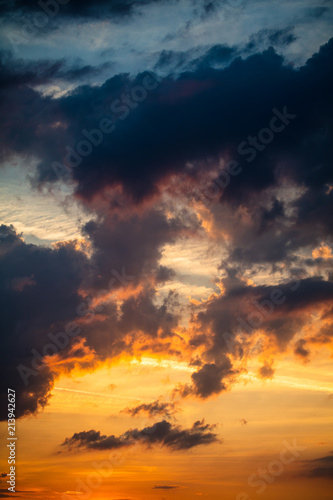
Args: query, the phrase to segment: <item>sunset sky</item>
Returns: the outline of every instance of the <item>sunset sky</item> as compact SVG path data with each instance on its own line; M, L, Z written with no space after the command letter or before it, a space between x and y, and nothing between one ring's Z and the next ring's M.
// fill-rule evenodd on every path
M331 0L28 0L1 1L0 77L1 111L0 168L1 436L0 498L48 500L196 500L333 500L332 370L333 342L333 137L333 4ZM16 392L16 492L8 491L7 388Z

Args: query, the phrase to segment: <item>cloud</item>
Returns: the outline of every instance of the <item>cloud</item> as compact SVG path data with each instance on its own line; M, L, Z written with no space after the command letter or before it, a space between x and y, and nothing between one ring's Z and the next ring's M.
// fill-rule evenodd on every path
M159 265L162 246L188 229L180 219L167 220L162 211L149 210L139 217L133 214L126 218L109 217L107 222L91 223L85 226L85 231L91 242L90 257L76 247L76 242L59 243L53 249L24 243L13 227L3 225L0 229L0 265L3 270L0 285L0 295L3 307L2 360L6 375L1 384L1 400L7 399L7 389L13 385L16 390L17 418L37 411L46 405L55 379L61 370L69 371L78 364L82 367L95 364L104 359L131 352L136 341L140 339L143 350L147 339L162 339L173 336L180 318L178 297L172 290L157 302L154 284L164 282L173 276L173 270ZM78 333L73 340L64 331L71 323ZM117 306L112 295L128 288L123 293L121 304ZM67 344L59 348L56 340L60 334L60 345L67 339ZM4 412L0 418L7 418ZM92 300L97 300L95 307Z
M16 390L16 417L18 418L28 413L33 413L47 404L49 393L53 385L54 375L47 366L37 372L31 365L31 361L35 356L35 362L39 366L41 358L38 354L34 356L31 350L35 349L34 353L41 353L44 347L51 343L48 334L51 328L63 328L64 324L76 318L76 309L82 301L79 292L87 265L86 257L82 252L75 250L73 243L63 244L53 249L26 244L11 226L1 225L0 230L0 262L1 268L0 295L2 307L1 361L4 371L0 386L1 407L3 411L0 418L8 419L5 411L8 387ZM31 370L28 374L29 385L25 385L17 367L21 365ZM30 377L30 372L35 372Z
M21 59L14 59L4 51L0 53L1 62L0 67L0 89L20 87L28 85L33 87L62 81L75 82L83 80L86 82L92 77L99 75L112 67L112 63L108 62L98 65L100 66L83 65L78 62L71 63L65 59L54 61L45 60L31 61L27 62Z
M319 467L313 469L308 473L308 477L316 478L321 477L319 478L324 478L333 479L333 467Z
M332 467L333 459L333 455L330 455L322 457L312 460L309 462L313 464L318 464L318 467L314 467L301 475L311 478L322 478L333 479L333 465Z
M157 3L164 0L113 0L111 3L106 0L99 0L95 1L91 0L85 0L81 2L77 2L73 1L60 5L56 3L56 7L50 8L52 13L57 10L56 15L62 17L76 17L80 16L89 18L121 18L132 14L136 7L153 3ZM24 0L16 0L10 3L6 3L1 5L0 11L3 15L7 16L20 13L25 14L29 14L42 11L39 3L24 2ZM47 12L47 2L43 2Z
M174 242L177 237L191 233L198 225L197 220L189 220L176 216L168 219L164 211L156 207L148 208L142 213L129 212L129 214L107 213L102 215L100 220L88 222L83 229L84 234L91 243L93 251L92 262L97 270L94 285L98 288L106 288L110 280L110 273L112 269L119 271L125 269L127 274L131 276L130 284L135 285L146 276L151 280L151 275L155 275L156 282L168 281L173 275L174 271L158 265L162 255L161 251L165 244ZM113 276L114 287L121 285Z
M269 361L264 361L264 365L263 366L259 368L258 374L260 378L265 379L272 379L274 376L275 370L273 367L273 360Z
M69 241L52 249L26 244L15 231L7 226L1 227L0 260L4 272L0 292L3 299L5 331L2 342L8 355L2 359L8 376L18 387L18 417L45 406L56 375L50 365L33 378L28 388L23 387L15 367L31 362L31 349L41 350L48 342L47 332L60 330L67 321L78 319L77 309L86 293L99 302L101 310L90 314L91 322L79 316L83 343L75 349L75 355L83 357L88 348L97 361L133 351L138 340L143 348L185 356L171 344L182 321L179 298L175 292L158 296L158 286L175 278L175 271L161 264L164 246L195 235L215 238L228 254L221 262L222 280L216 283L221 290L191 309L190 338L185 355L196 367L189 384L177 387L180 394L206 398L227 390L237 373L233 359L244 359L250 355L255 334L262 330L262 338L284 350L306 323L311 311L316 310L322 320L330 320L328 311L333 299L333 282L329 273L328 246L305 258L332 234L331 212L333 203L331 141L332 38L297 71L272 49L239 58L237 50L221 44L190 52L166 52L159 54L159 67L191 63L191 67L179 74L162 78L149 74L154 87L142 102L128 104L128 96L148 75L117 74L100 85L81 85L58 99L43 95L33 87L60 79L75 81L104 70L104 66L90 67L67 61L10 62L2 53L5 80L1 92L4 108L0 121L5 134L0 146L2 163L19 156L27 162L37 161L37 174L33 181L35 187L51 186L58 181L51 162L77 157L78 143L88 138L81 132L95 130L102 118L111 117L116 129L91 150L71 172L76 197L93 218L83 227L83 235L89 243L89 257ZM239 146L269 125L276 110L285 109L297 117L266 147L255 150L255 160L250 162ZM285 30L263 31L251 40L253 51L270 41L282 46L294 42L292 27ZM293 344L296 354L305 358L313 342L329 343L332 338L332 325L326 322L321 331ZM223 174L229 157L239 160L242 171L212 197L204 195ZM267 275L281 272L281 283L255 285L241 276L264 271ZM83 2L80 13L107 8L106 4ZM297 269L303 272L299 287L293 290L293 276ZM112 275L115 270L122 278L122 270L130 277L126 286ZM72 365L68 350L61 355L68 371ZM271 375L273 368L266 363L260 370L261 376ZM135 2L126 2L123 11L132 12ZM1 389L3 396L9 384L6 379ZM178 196L187 208L179 208ZM205 224L203 213L208 214L209 224ZM277 293L277 303L270 298Z
M232 366L230 359L226 356L221 356L219 364L211 363L206 363L196 372L192 373L191 377L192 381L191 384L180 385L175 389L174 394L179 394L183 397L186 397L190 395L194 395L204 399L215 394L217 394L228 389L228 382L236 373Z
M132 416L136 416L141 414L145 414L151 417L158 415L163 415L166 417L170 417L179 410L174 402L164 402L157 400L151 403L144 403L135 407L131 408L126 408L121 412L127 413Z
M204 420L195 422L191 428L185 429L171 424L165 420L155 423L152 427L147 427L141 430L137 429L132 429L117 437L113 435L109 436L101 435L99 431L91 430L73 434L72 438L66 438L62 445L69 451L75 448L83 448L91 450L108 450L131 446L138 443L148 446L155 445L159 445L167 448L173 451L187 450L200 445L207 445L219 441L216 434L211 431L216 427L205 423Z
M299 356L303 358L307 359L310 353L310 351L305 347L307 342L306 341L305 339L300 339L296 342L295 346L294 353Z
M1 119L6 132L1 153L7 157L14 154L28 154L39 159L37 183L54 182L57 178L51 166L54 161L63 162L67 146L74 148L83 140L82 129L89 131L98 128L101 119L107 115L114 121L115 129L86 157L82 157L80 165L71 171L77 185L77 195L86 200L90 200L109 186L120 186L138 203L159 192L159 184L173 174L187 173L195 180L195 170L189 173L188 162L197 162L198 169L206 169L208 157L216 160L232 152L241 161L242 172L223 192L222 202L235 206L249 201L268 188L274 186L282 174L291 182L303 182L306 191L297 204L299 225L309 217L313 220L326 220L319 228L324 236L332 225L324 216L331 205L332 195L322 196L326 184L332 181L328 128L329 117L325 111L331 98L329 91L333 77L330 63L333 41L330 41L298 71L286 65L282 57L270 49L244 59L238 58L224 69L197 69L174 78L168 77L161 80L155 90L150 91L143 102L131 104L121 103L122 95L129 94L134 87L142 84L145 74L140 74L133 78L123 74L115 75L100 86L83 86L56 100L40 96L30 88L8 89L2 94L6 103L17 102L14 110L5 109ZM281 111L285 105L291 114L300 116L267 147L256 154L256 161L247 164L248 155L237 153L238 146L252 134L257 133L271 121L273 108ZM40 119L43 126L42 142L33 119L41 108ZM55 120L63 123L64 127L53 128ZM118 99L114 113L109 106ZM323 131L319 141L317 130ZM287 163L288 170L280 166ZM309 101L309 94L316 98ZM313 164L321 164L317 170Z
M294 33L294 26L288 26L287 28L275 30L273 29L263 29L256 33L250 36L249 40L245 48L245 51L250 51L254 49L258 50L261 47L266 44L276 47L280 46L284 46L292 44L297 39Z
M312 310L318 310L323 320L333 299L333 282L324 280L321 276L294 280L274 285L260 285L256 286L247 283L240 277L240 269L234 268L225 268L225 275L220 284L223 290L221 294L212 296L198 307L199 312L194 313L192 319L192 325L195 332L198 330L205 331L208 339L205 345L204 357L214 361L218 365L220 358L229 354L238 359L249 356L253 347L252 342L259 331L270 341L282 350L286 348L293 338L307 322ZM320 339L321 334L328 335L319 331L312 337Z
M164 485L158 486L160 485L156 485L152 488L155 489L170 490L172 489L179 488L179 486L174 486Z

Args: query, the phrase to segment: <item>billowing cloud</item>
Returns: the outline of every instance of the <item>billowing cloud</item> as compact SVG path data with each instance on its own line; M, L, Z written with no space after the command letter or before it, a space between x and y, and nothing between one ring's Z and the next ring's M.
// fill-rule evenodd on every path
M261 285L255 286L244 282L238 275L235 269L227 269L227 276L221 280L222 294L213 296L203 305L198 306L199 312L193 315L193 327L210 333L206 346L206 357L218 363L220 358L229 353L239 358L248 354L249 343L258 332L262 332L278 346L283 350L305 324L312 310L321 310L321 315L324 320L333 299L333 282L325 280L320 276L284 282L276 286L268 285ZM320 332L317 333L320 338Z
M177 299L172 290L159 304L155 302L156 290L149 284L135 293L125 295L119 308L112 299L112 293L126 289L131 283L119 259L122 252L120 248L115 252L117 271L112 274L111 264L104 267L97 249L90 259L73 242L58 244L53 249L25 243L12 227L2 225L0 229L0 262L3 269L0 290L3 308L2 353L2 362L6 375L1 381L1 401L6 401L8 387L16 389L16 418L35 412L46 405L55 379L58 375L59 370L69 370L78 364L82 367L91 366L108 357L118 356L124 352L131 352L133 343L138 340L172 337L180 316L175 310ZM155 274L161 271L157 265L158 257L157 248L152 244L142 252L141 266L145 267L145 277L153 283ZM132 255L123 253L123 264L130 264L141 244L141 239L136 246L131 245ZM92 302L99 293L103 303ZM7 419L4 403L1 418ZM144 271L138 266L133 270L138 273ZM106 283L111 284L106 290L101 289ZM123 245L129 243L123 236ZM140 286L138 279L134 286ZM87 296L87 292L91 292L93 296ZM99 274L104 280L96 278ZM155 233L156 242L160 241Z
M7 419L6 410L7 393L8 387L16 390L16 418L28 413L33 413L46 404L51 387L52 388L54 375L46 365L38 371L43 356L55 354L48 333L53 329L73 321L76 316L76 309L82 301L78 291L83 282L84 271L87 267L87 259L83 253L76 250L72 243L63 244L53 249L26 244L12 227L1 225L0 230L0 260L2 269L0 287L3 326L1 337L1 362L5 375L1 379L1 407L3 411L1 418Z
M239 58L223 69L199 69L185 73L174 79L169 77L159 81L144 73L138 75L133 79L126 75L116 75L98 87L84 86L57 100L46 98L29 88L9 89L2 92L6 102L17 102L11 113L4 112L2 121L7 131L2 147L3 155L28 154L39 159L38 182L52 182L58 179L52 167L53 162L63 163L64 159L73 167L71 174L77 182L77 194L85 199L90 199L108 186L120 185L138 202L156 193L159 183L173 173L186 172L192 177L196 174L186 166L190 163L201 161L204 169L206 159L234 154L240 161L242 172L223 191L223 202L235 204L247 202L255 195L274 185L282 174L295 183L302 179L307 191L298 203L299 218L312 217L308 212L316 207L316 216L328 210L333 195L322 196L326 185L332 181L330 165L329 131L329 117L325 110L331 97L329 91L332 81L331 66L326 62L330 59L333 44L331 40L298 71L284 64L284 60L271 49L244 59ZM250 136L270 127L270 123L284 133L270 132L269 143L260 144ZM112 120L108 127L110 132L89 132L99 129L101 120L107 116ZM41 108L39 127L43 123L43 139L33 118ZM320 140L316 134L318 128L324 131ZM144 80L152 90L142 90ZM55 122L63 124L55 129ZM238 120L238 109L243 119ZM26 121L19 120L23 113ZM309 94L316 97L309 101ZM288 162L288 169L281 168ZM239 84L235 92L235 80ZM291 115L300 119L290 119Z

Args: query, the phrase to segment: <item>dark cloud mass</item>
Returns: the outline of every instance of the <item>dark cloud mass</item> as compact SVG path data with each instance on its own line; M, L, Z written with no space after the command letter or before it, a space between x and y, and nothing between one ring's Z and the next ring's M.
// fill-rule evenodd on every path
M88 249L85 253L75 241L59 243L50 248L27 244L9 224L0 227L1 298L3 323L1 361L7 376L1 379L1 403L11 382L17 390L17 418L34 412L46 405L57 374L51 363L31 377L27 387L17 369L19 365L30 366L33 352L41 353L49 341L48 333L62 330L68 321L78 321L81 334L77 345L67 345L58 356L70 371L73 354L83 362L88 351L94 359L91 363L134 352L136 344L155 353L162 351L186 361L193 370L189 383L176 386L175 394L205 399L228 390L239 374L236 362L252 355L254 337L261 335L255 351L262 354L265 341L281 352L291 346L296 356L305 363L311 359L311 344L329 344L332 340L332 304L333 300L332 257L323 241L331 245L333 200L332 141L333 38L323 45L300 67L294 67L277 51L297 42L293 25L281 28L259 30L239 46L222 43L155 52L152 72L113 74L103 82L90 84L90 79L115 69L112 62L91 65L70 58L25 60L2 51L0 70L1 127L0 160L3 165L19 160L24 165L36 164L35 173L29 177L32 189L54 188L59 179L53 165L61 166L75 199L90 218L81 229ZM169 283L182 278L174 269L161 263L166 246L203 237L222 247L219 270L223 276L213 284L221 291L191 306L189 327L183 338L179 332L185 331L181 298ZM182 449L215 440L215 435L200 424L183 430L162 420L151 434L134 429L121 436L102 436L94 431L75 434L65 442L67 446L110 449L140 442ZM61 22L72 17L125 19L162 0L97 2L72 0L59 8ZM177 410L174 404L158 400L124 410L131 415L170 416ZM0 12L14 23L20 15L35 12L37 2L2 2ZM322 323L319 332L308 332L306 339L298 336L314 311ZM193 15L214 16L215 5L196 2ZM69 87L56 98L39 90L60 83ZM274 376L274 367L267 359L257 374L266 380ZM229 160L237 162L237 176L230 175L228 185L223 185ZM184 351L171 344L176 337ZM316 9L311 15L320 17L324 11ZM122 292L119 301L110 296Z
M93 430L76 433L70 438L66 438L61 446L66 447L69 451L76 448L107 450L130 446L139 443L147 446L158 445L168 448L173 451L187 450L200 445L207 445L218 441L217 436L213 431L214 427L205 423L204 420L195 422L191 428L185 429L171 424L165 420L155 423L152 427L147 427L141 430L137 429L132 429L117 437L112 435L110 436L102 435L98 432Z
M100 309L91 307L89 298L83 299L81 289L90 290L93 296L126 287L138 276L129 276L130 266L139 255L141 243L146 247L142 254L141 266L134 269L137 273L145 271L149 277L155 273L156 249L151 239L149 248L144 237L137 242L117 251L124 254L121 260L110 262L108 267L104 267L98 249L90 260L83 252L76 249L74 242L60 244L53 249L26 244L12 227L1 225L0 230L0 259L1 269L0 294L3 308L1 337L4 348L1 355L1 362L4 375L1 379L1 402L6 403L7 389L12 385L16 391L16 418L34 412L46 405L57 373L47 365L39 369L45 355L59 355L71 365L70 357L84 358L85 350L74 348L76 339L84 342L96 355L95 361L119 355L123 351L131 352L131 342L142 337L155 338L172 336L180 316L173 311L178 302L175 294L171 291L160 306L155 304L155 290L150 284L135 296L130 296L122 302L119 312L111 300ZM6 405L2 404L1 419L6 419ZM123 244L127 244L125 234L129 228L123 225ZM118 227L116 223L114 235L121 239ZM110 250L118 247L115 237ZM103 276L103 280L96 280L96 276ZM155 234L157 246L160 237ZM131 339L128 343L125 339L128 335ZM124 274L121 265L126 266ZM107 282L108 288L103 290ZM86 321L80 326L82 319ZM66 335L65 331L74 335Z
M333 283L325 280L321 277L298 279L275 286L268 285L258 286L246 285L244 281L238 278L234 269L229 269L227 277L221 281L226 291L222 295L208 299L206 309L196 314L193 319L195 325L199 325L202 330L211 330L210 340L212 344L206 352L208 358L214 359L216 363L228 353L241 357L245 354L247 343L255 333L262 330L279 345L283 350L294 336L307 321L306 313L321 306L326 307L332 303L333 297ZM263 373L272 373L264 368ZM321 316L325 318L326 308Z
M298 116L268 147L258 153L255 163L247 164L248 154L240 157L243 169L236 182L231 182L223 195L223 201L235 204L242 203L276 183L278 177L283 174L294 182L301 182L308 189L298 203L299 218L319 216L330 207L332 195L320 196L326 185L332 181L330 140L332 101L330 90L332 83L332 39L298 71L285 64L283 58L270 49L244 59L237 58L225 69L201 68L185 73L174 79L169 77L161 80L155 89L148 92L146 99L130 110L128 105L116 102L116 113L110 110L110 104L142 83L145 74L139 74L133 80L127 75L116 75L99 87L81 86L68 95L55 100L41 97L38 93L26 87L2 90L6 102L16 102L14 113L3 113L2 124L6 131L1 153L6 157L12 154L29 154L39 158L38 183L58 180L51 166L54 161L61 163L66 155L66 146L74 148L83 140L82 130L97 129L101 118L108 116L115 122L115 128L71 173L77 182L77 195L89 199L108 186L120 185L138 202L156 192L158 183L172 173L184 171L188 162L216 157L227 153L238 157L237 148L249 135L257 133L270 122L273 107L282 111L286 105L288 112ZM37 133L36 112L39 117L38 127L43 124L43 136ZM63 127L54 128L54 122L63 123ZM288 170L282 168L283 164L288 164ZM23 113L26 118L24 122L20 119Z
M67 322L76 318L76 309L82 301L78 291L83 281L84 271L87 267L87 261L85 255L75 249L73 243L63 244L54 249L25 244L12 227L1 225L0 230L0 259L1 269L0 294L2 307L1 352L1 366L4 374L1 378L1 418L6 420L7 394L8 386L16 389L16 416L19 417L25 414L34 412L46 404L49 392L53 385L54 374L46 367L28 378L29 384L25 385L17 369L21 364L33 371L31 349L35 349L39 354L50 341L47 334ZM18 279L31 278L22 282L25 286L16 286ZM36 361L39 366L40 356Z

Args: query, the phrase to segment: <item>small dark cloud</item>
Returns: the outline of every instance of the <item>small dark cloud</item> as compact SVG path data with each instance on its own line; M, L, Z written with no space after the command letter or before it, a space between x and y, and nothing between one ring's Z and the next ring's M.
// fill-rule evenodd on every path
M296 342L295 346L294 353L299 356L303 358L307 359L310 354L310 352L307 348L306 350L306 345L307 343L305 339L300 339Z
M127 413L132 416L136 416L141 414L145 414L151 417L158 415L163 415L166 417L170 417L179 410L174 402L164 402L157 400L151 403L145 403L132 408L126 408L121 412Z
M171 280L175 277L176 274L174 270L165 266L160 265L157 270L156 277L156 282L159 283L164 283Z
M163 420L143 429L132 429L117 437L113 435L109 436L103 435L98 431L93 430L76 433L70 438L66 438L62 445L68 450L83 448L91 450L105 450L116 449L131 446L136 443L140 443L147 446L158 445L168 448L173 451L187 450L200 445L207 445L219 441L216 433L212 432L215 427L214 425L205 424L204 420L195 422L191 428L186 429L173 425L165 420Z
M170 490L175 489L180 487L178 486L174 486L164 485L158 486L160 485L156 485L152 488L155 489Z
M206 363L191 375L192 382L189 384L179 385L174 391L175 395L179 394L183 397L193 395L204 399L220 392L227 390L229 379L237 373L233 368L231 361L226 355L221 356L219 364L213 363Z
M272 360L270 361L264 361L264 365L258 369L258 374L261 379L272 379L274 376L275 370L273 367L273 362Z

